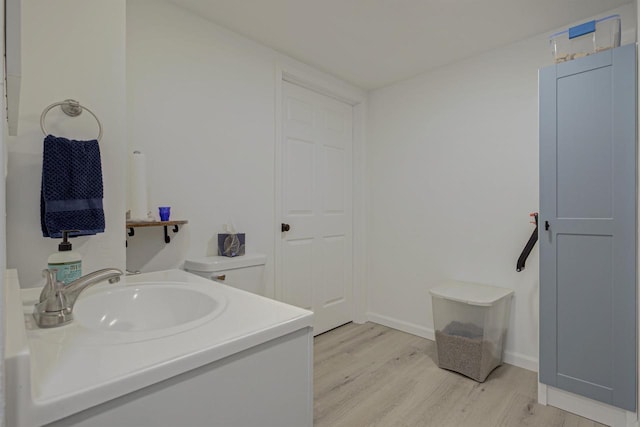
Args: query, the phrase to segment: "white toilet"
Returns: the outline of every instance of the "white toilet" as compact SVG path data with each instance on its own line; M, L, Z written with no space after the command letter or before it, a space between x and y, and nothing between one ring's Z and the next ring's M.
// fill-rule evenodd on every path
M185 260L184 270L212 280L256 294L265 296L264 266L266 262L266 255L262 254L254 253L235 257L211 256L201 258Z

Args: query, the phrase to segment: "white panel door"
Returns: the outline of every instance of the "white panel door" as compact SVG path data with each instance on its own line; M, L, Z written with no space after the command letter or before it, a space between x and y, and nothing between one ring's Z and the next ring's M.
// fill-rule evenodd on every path
M284 302L312 310L315 314L314 331L316 335L353 320L352 244L352 107L334 99L283 81L283 112L281 193L282 209L282 223L289 225L289 230L281 232L280 265L281 297Z

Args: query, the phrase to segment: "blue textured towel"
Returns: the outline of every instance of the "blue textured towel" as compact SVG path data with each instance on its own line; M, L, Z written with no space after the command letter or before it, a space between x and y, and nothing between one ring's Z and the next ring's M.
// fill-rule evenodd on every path
M92 235L103 232L105 228L105 221L102 201L103 197L103 186L99 145L97 140L79 141L48 135L44 140L41 194L41 226L44 237L58 238L62 236L61 230L81 230L76 235Z

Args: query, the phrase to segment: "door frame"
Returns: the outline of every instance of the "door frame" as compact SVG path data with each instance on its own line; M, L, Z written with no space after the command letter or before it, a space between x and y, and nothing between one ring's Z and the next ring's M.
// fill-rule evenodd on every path
M353 110L353 132L352 141L353 145L352 184L353 203L352 210L353 313L352 318L355 323L366 323L367 300L366 279L366 270L367 257L365 237L366 225L366 179L365 134L367 93L341 81L304 66L276 62L275 77L275 134L274 173L275 177L274 212L274 272L273 289L267 291L268 295L278 300L282 300L282 260L280 230L282 214L282 167L283 85L284 81L291 83L351 105Z

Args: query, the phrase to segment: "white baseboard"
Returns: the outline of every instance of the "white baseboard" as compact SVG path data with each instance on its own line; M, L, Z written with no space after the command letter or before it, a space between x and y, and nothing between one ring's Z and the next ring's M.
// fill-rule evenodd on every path
M379 324L434 341L435 337L434 330L423 326L374 313L368 312L366 315L368 321ZM515 366L535 372L538 372L538 359L513 352L504 351L504 362Z
M538 368L539 364L538 359L536 358L505 350L504 353L504 362L533 372L538 372Z
M628 411L587 398L573 394L538 382L538 403L545 405L550 405L575 414L612 427L638 427L638 419L636 413Z
M368 311L367 316L368 321L392 328L414 335L434 341L435 339L435 334L433 329L430 329L423 326L389 317L369 312Z

